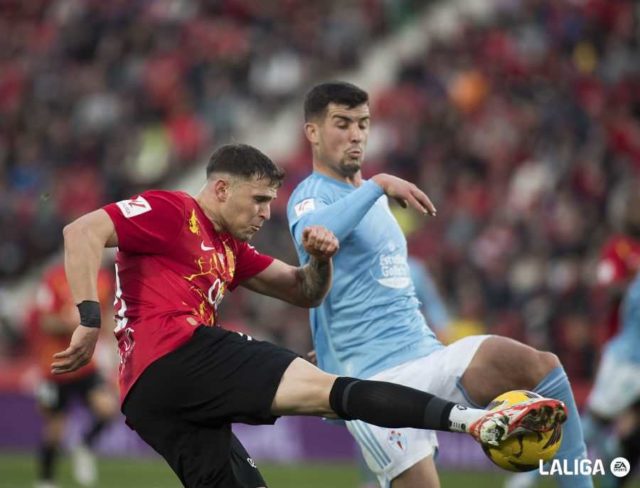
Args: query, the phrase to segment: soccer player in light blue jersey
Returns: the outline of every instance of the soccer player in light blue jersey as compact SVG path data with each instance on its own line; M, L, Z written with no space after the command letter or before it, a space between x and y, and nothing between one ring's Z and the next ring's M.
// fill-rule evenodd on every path
M514 389L534 390L543 396L563 400L570 411L558 457L574 460L586 456L579 418L568 379L557 357L504 337L494 336L470 336L445 347L437 339L422 315L408 268L406 241L388 206L388 196L427 215L435 215L435 210L428 198L414 184L387 174L377 174L367 181L360 175L371 122L367 92L344 81L317 85L307 95L305 101L305 133L312 149L314 172L297 186L288 203L289 225L301 263L306 263L309 257L302 246L303 229L310 225L321 225L331 230L339 240L340 249L334 258L334 279L332 288L322 304L311 310L311 329L319 366L332 373L400 383L470 406L486 405L500 393ZM438 440L432 431L379 428L356 420L346 424L358 442L370 468L375 472L382 486L405 487L438 487L439 482L433 459ZM592 487L592 481L586 477L561 478L562 487Z
M604 455L611 458L623 455L631 464L631 469L635 468L640 454L640 273L638 273L628 287L622 303L620 316L621 330L605 345L594 385L587 402L588 413L585 417L584 422L592 440L599 440L598 444L600 449L604 446ZM603 438L601 424L616 422L620 425L615 429L616 435L612 442L602 442ZM632 476L621 478L611 478L602 483L612 487L622 486L625 480L630 480Z

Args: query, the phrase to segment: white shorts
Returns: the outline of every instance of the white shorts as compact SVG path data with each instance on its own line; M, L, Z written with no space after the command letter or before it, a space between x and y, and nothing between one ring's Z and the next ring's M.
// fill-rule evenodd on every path
M595 383L587 401L587 405L592 412L606 419L613 419L637 401L640 397L640 364L616 358L613 352L606 351L601 360L596 377Z
M479 335L466 337L426 356L402 364L379 373L367 379L396 383L424 391L456 403L471 406L462 388L460 380L481 343L490 336L486 335ZM377 477L382 487L388 487L393 479L423 459L434 454L439 444L434 431L409 428L382 428L359 421L348 421L347 427L358 443L369 467Z

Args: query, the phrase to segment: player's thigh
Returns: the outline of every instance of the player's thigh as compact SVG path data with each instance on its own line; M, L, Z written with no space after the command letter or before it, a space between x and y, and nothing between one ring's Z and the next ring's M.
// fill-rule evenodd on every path
M409 361L381 372L367 379L378 381L384 381L399 384L430 393L450 401L470 406L474 405L468 399L464 390L461 385L461 379L482 343L491 336L478 336L465 337L446 347L441 348L428 355Z
M136 410L151 412L170 412L188 422L214 428L226 423L239 422L254 424L273 424L277 417L271 413L274 398L285 372L298 357L295 353L263 341L257 341L245 336L218 328L201 327L196 330L192 339L183 346L153 362L142 374L126 397L125 410L130 411L129 405L134 404Z
M69 400L69 392L58 383L49 381L44 381L36 388L36 401L43 420L43 437L45 441L59 443L62 437L64 431L66 410Z
M393 487L437 487L437 473L432 459L438 445L437 438L433 431L414 429L384 428L372 425L359 421L349 421L346 426L357 442L364 458L369 468L376 476L382 486L387 486L395 480Z
M554 354L540 351L512 339L499 336L489 336L482 343L473 357L462 377L461 383L471 400L476 404L485 405L499 394L512 389L534 389L549 372L561 364Z
M324 372L307 361L297 357L285 371L281 379L272 403L271 411L273 415L315 415L336 417L330 406L329 399L331 389L335 380L336 376Z
M64 412L51 410L45 408L40 410L43 417L42 436L43 440L48 443L59 444L62 440L66 423L66 416Z
M252 488L265 488L267 485L256 464L244 447L232 432L230 444L230 464L236 478L243 487Z
M591 412L601 418L609 420L619 415L634 404L640 396L640 365L620 360L612 353L608 351L603 355L593 388L587 400L588 407Z
M135 430L142 439L164 458L185 487L190 488L220 487L241 488L257 488L254 486L244 485L237 479L231 464L231 429L229 423L216 428L193 424L183 420L178 416L150 414L139 415L130 404L125 410L128 424Z

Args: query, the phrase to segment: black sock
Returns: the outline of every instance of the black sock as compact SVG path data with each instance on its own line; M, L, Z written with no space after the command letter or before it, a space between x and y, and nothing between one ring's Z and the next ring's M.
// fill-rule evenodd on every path
M103 429L106 426L107 422L103 420L96 419L93 424L91 428L86 432L83 438L83 441L86 446L91 447L95 441L95 440L98 435Z
M621 487L633 478L633 474L637 472L638 463L640 456L640 427L636 427L635 430L620 440L620 446L621 450L620 455L628 460L630 464L630 472L624 477L619 479L620 485Z
M345 377L338 377L335 382L330 393L330 404L333 410L344 420L358 419L376 425L384 427L409 427L434 430L449 431L449 415L455 403L446 401L431 394L397 384L375 381L368 381Z
M45 442L40 446L39 455L39 480L53 481L54 477L54 467L58 452L57 446Z

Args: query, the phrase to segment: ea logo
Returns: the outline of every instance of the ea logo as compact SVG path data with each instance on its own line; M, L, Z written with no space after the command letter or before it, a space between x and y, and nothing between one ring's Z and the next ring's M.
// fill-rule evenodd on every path
M610 470L613 475L620 478L625 476L629 473L630 469L630 464L628 460L623 457L617 457L612 460L610 466Z

